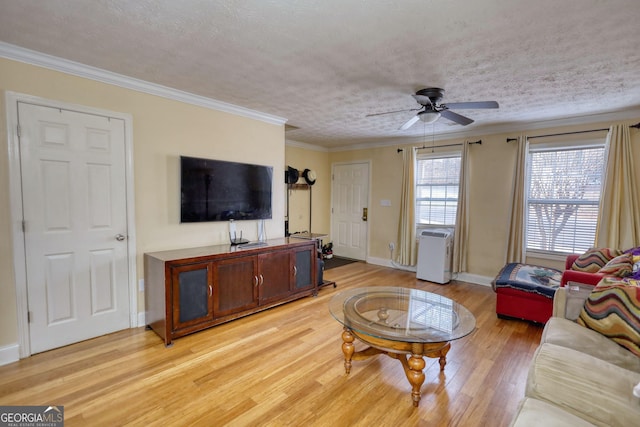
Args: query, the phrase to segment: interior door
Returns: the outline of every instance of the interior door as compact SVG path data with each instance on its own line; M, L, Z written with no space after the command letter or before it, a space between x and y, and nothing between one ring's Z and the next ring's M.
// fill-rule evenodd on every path
M332 218L331 216L333 251L334 255L365 261L367 253L367 234L369 182L369 164L364 162L349 164L337 164L333 166L332 179Z
M18 110L26 269L31 353L36 353L130 327L129 290L128 279L124 120L20 102Z

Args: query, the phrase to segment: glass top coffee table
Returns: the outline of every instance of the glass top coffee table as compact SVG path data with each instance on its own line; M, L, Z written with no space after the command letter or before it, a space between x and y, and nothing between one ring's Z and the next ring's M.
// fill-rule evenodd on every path
M396 287L362 287L341 292L332 297L329 304L329 309L333 317L345 327L342 334L345 371L349 375L352 360L362 360L378 354L385 354L401 362L408 380L412 387L413 406L418 406L421 397L420 390L425 378L423 371L425 364L424 357L439 358L440 370L444 370L451 341L468 336L475 328L475 319L472 313L463 306L448 298L435 294L415 289ZM361 351L355 352L354 339L356 338L369 346Z

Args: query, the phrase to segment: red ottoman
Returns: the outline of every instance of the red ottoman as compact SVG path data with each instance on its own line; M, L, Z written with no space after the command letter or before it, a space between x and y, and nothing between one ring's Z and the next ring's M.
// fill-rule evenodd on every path
M544 324L552 316L553 300L556 290L559 286L562 272L558 270L534 265L515 263L510 263L503 268L491 284L497 296L496 305L496 312L499 318L517 318Z

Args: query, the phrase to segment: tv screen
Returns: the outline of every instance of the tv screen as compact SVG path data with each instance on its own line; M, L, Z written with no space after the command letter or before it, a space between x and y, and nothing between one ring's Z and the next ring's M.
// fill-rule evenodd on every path
M196 222L242 220L272 219L272 187L273 167L208 159L181 156L181 222Z

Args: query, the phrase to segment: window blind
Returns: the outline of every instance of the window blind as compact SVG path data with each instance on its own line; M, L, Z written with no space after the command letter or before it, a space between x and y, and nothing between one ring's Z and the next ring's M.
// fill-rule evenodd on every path
M604 146L600 144L596 146L567 146L551 148L549 146L530 149L527 166L528 174L528 181L526 215L526 246L528 250L568 253L583 252L592 247L594 243L604 164Z
M460 155L455 156L440 157L418 158L416 166L416 223L421 224L454 225L457 211L460 164Z

